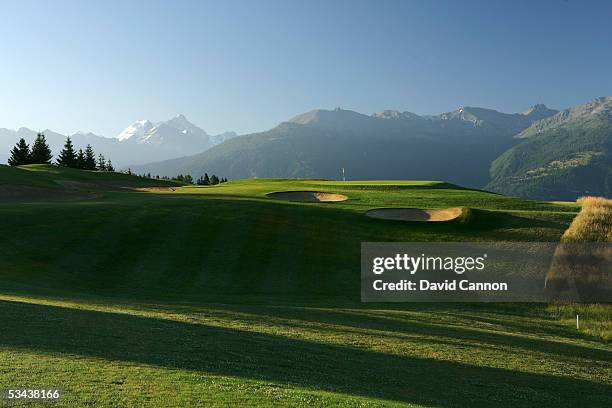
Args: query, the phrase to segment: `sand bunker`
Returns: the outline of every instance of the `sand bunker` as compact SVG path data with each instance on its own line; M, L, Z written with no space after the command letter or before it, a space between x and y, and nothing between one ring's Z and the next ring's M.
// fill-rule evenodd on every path
M450 221L456 219L462 215L462 209L458 207L454 208L438 209L399 208L386 208L370 210L366 212L367 216L374 218L391 220L410 221Z
M173 192L177 191L175 187L144 187L140 188L132 188L137 191L150 192Z
M310 202L338 202L347 200L349 198L347 196L340 194L322 192L314 191L287 191L285 192L276 192L267 194L267 197L274 199L281 200L289 201Z

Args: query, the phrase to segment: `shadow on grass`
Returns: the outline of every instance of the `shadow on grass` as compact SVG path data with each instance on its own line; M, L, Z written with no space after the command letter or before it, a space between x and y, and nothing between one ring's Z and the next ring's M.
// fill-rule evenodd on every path
M473 210L474 213L472 222L476 225L483 227L493 225L497 228L542 228L565 229L567 224L560 222L520 216L500 211L490 211L478 209Z
M199 371L215 374L268 381L347 394L444 407L458 406L487 407L492 405L513 407L530 406L610 406L612 402L612 386L576 379L529 373L421 358L400 356L267 334L152 318L15 302L2 301L0 305L0 322L5 329L0 335L0 348L31 350L42 353L57 353Z
M579 345L518 335L510 335L484 329L477 324L496 324L508 330L527 332L531 335L538 334L566 336L567 331L562 329L536 327L536 322L530 325L514 323L504 320L470 316L462 313L441 313L454 317L456 321L446 320L432 323L431 315L421 316L413 314L405 315L380 314L365 310L338 311L327 309L322 310L307 308L268 308L255 310L249 307L225 305L223 310L214 311L224 318L232 318L232 314L238 315L235 319L254 324L264 321L274 321L275 324L298 328L312 327L312 324L342 326L334 331L369 330L381 331L380 336L388 336L390 332L400 336L428 336L427 342L482 347L486 344L493 349L503 347L519 348L528 352L533 351L570 358L581 358L591 360L612 361L612 352L602 349L592 348ZM456 324L463 318L474 322L475 328L461 327Z

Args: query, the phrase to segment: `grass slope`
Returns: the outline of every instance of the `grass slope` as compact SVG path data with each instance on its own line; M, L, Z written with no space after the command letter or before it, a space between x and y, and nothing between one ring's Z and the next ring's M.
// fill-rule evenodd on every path
M64 406L119 406L252 405L275 406L490 406L492 401L498 406L610 406L612 393L611 348L608 342L612 314L608 305L363 305L358 302L360 241L438 241L483 240L558 241L578 210L579 204L535 202L467 189L439 182L346 182L282 179L243 180L212 187L182 187L167 191L145 192L102 186L97 179L89 181L99 186L95 196L69 201L52 201L42 198L28 202L0 201L0 323L11 328L0 335L0 386L55 386L65 389ZM445 208L458 206L471 208L469 220L446 223L408 223L367 218L364 212L377 207ZM266 193L288 190L320 190L348 195L349 200L337 203L288 203L265 198ZM579 332L572 325L577 309L584 322ZM63 179L72 179L65 169L49 168L36 175L59 170ZM0 181L10 177L0 167Z
M40 165L12 166L0 165L0 201L9 201L22 202L29 200L71 200L89 197L101 191L116 190L127 187L131 188L157 186L179 186L183 183L166 180L147 179L122 173L114 172L87 171L50 165Z
M578 216L572 222L562 237L562 242L612 242L612 200L598 197L582 197L579 201L582 205L582 209Z

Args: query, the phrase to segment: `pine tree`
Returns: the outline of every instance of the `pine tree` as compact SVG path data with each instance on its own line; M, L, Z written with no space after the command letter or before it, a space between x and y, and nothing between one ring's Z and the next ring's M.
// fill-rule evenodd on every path
M84 169L85 165L85 155L82 149L79 149L76 160L76 168L80 169Z
M96 168L96 163L95 154L92 147L88 144L86 147L85 152L85 156L84 169L87 170L95 170Z
M114 172L115 170L110 159L109 159L106 164L106 170L110 172Z
M213 185L219 184L219 180L217 176L213 174L210 178L210 184Z
M193 184L193 179L191 175L190 174L186 174L188 175L185 175L183 180L184 182L189 184Z
M39 133L36 138L32 146L31 157L31 163L38 164L50 164L53 156L49 147L46 141L46 139L43 133Z
M59 156L57 160L57 164L61 166L68 167L77 167L77 157L72 143L70 137L67 137L64 147Z
M30 162L30 151L29 147L24 138L21 138L19 141L11 151L11 155L7 162L11 166L17 166L31 163Z
M203 185L210 185L210 179L207 173L205 173L204 176L203 181Z
M100 153L98 157L97 168L97 169L102 171L106 170L106 161L103 155Z

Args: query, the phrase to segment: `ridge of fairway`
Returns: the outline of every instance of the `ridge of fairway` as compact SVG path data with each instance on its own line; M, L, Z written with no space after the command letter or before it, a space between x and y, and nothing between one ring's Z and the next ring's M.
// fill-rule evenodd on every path
M96 197L100 191L115 191L127 188L167 188L183 186L183 183L168 180L152 179L119 172L88 170L83 170L51 165L32 164L15 167L0 165L0 202L40 201L44 200L51 201L72 201Z

